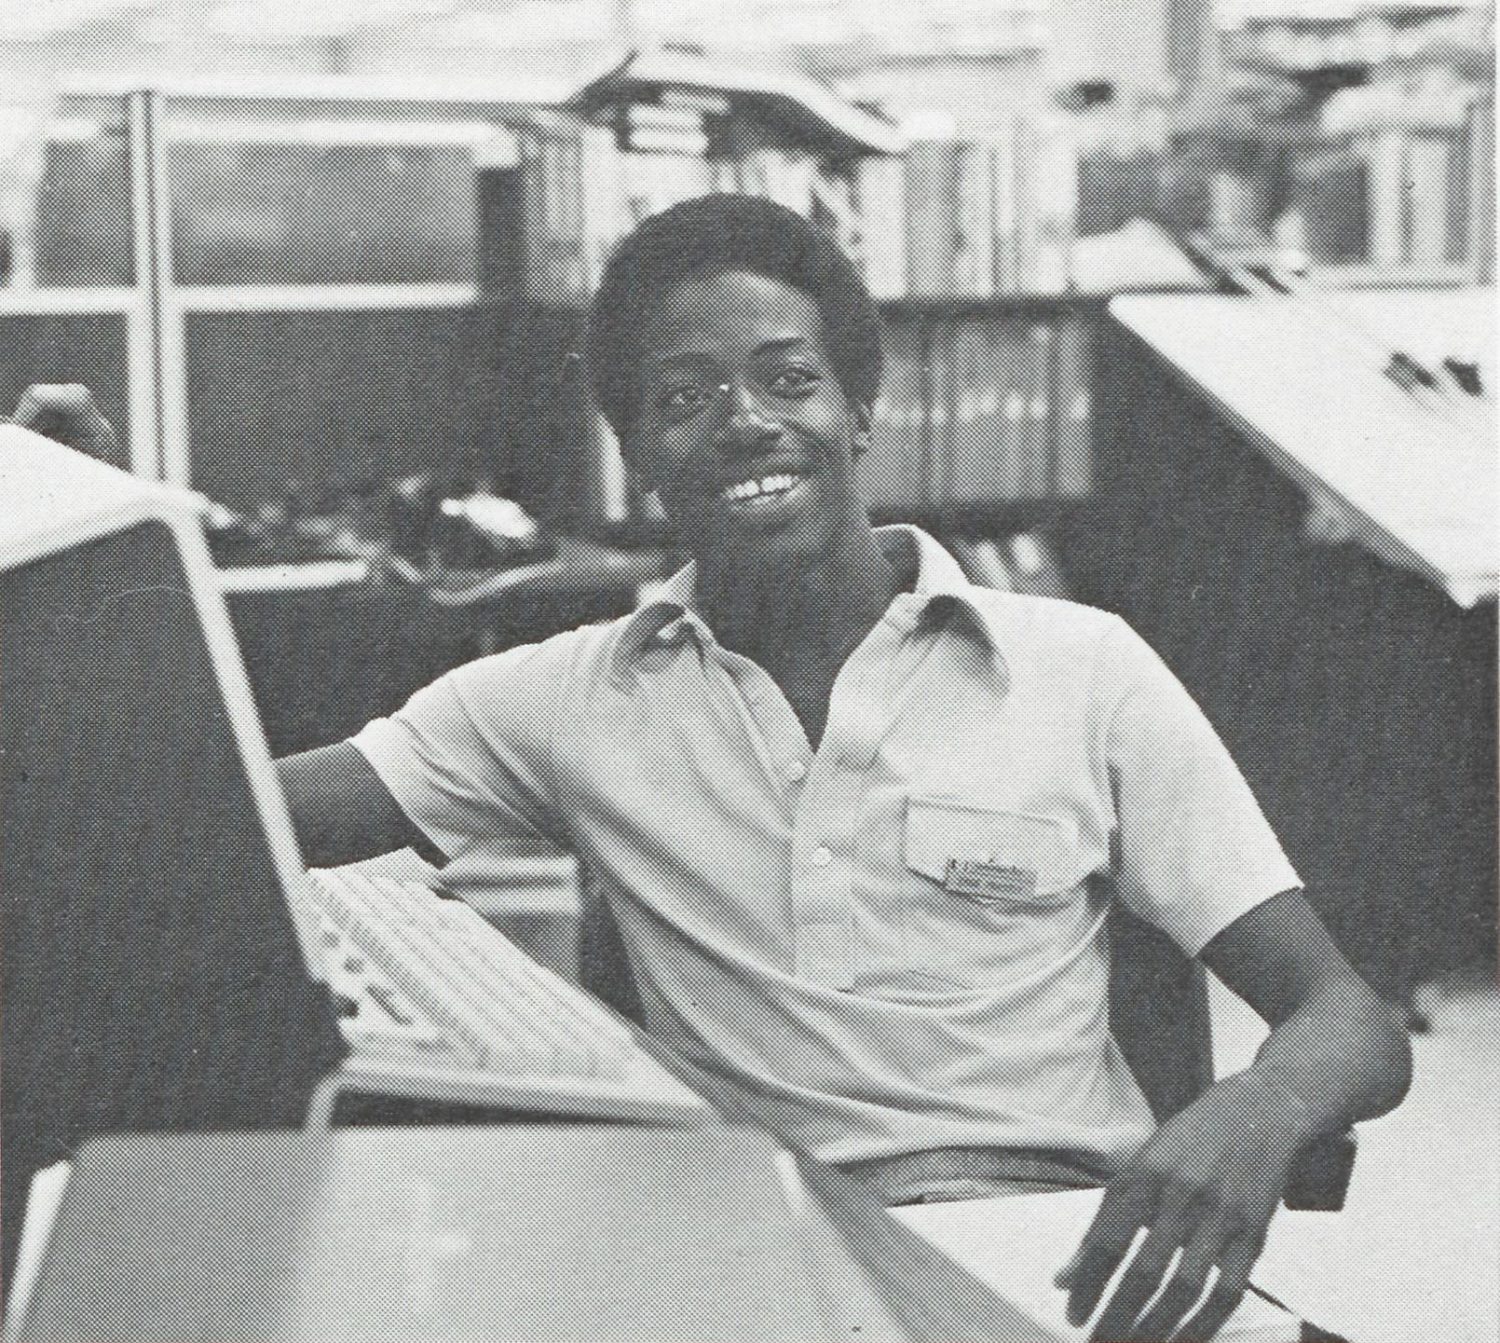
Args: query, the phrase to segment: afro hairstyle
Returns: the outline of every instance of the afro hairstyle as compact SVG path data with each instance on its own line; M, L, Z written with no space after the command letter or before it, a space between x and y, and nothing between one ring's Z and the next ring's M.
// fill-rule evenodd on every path
M585 365L596 403L622 441L628 438L637 417L642 334L669 288L683 280L743 271L774 279L809 295L822 315L824 343L843 392L854 404L872 405L879 390L882 368L880 320L868 290L852 261L831 238L793 211L760 197L717 193L690 200L647 218L619 244L609 261L589 309L585 339Z

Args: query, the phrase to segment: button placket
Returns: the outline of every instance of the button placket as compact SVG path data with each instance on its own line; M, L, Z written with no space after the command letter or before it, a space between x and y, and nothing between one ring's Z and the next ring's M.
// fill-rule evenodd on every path
M888 727L889 686L886 671L897 651L900 631L881 622L851 656L835 681L823 741L814 757L796 813L792 894L797 972L805 978L844 989L853 987L857 968L853 931L852 884L855 842L859 828L869 765Z
M790 800L785 784L798 782L807 775L808 768L803 762L811 751L806 735L785 697L767 672L752 660L719 646L714 649L715 660L731 687L732 694L763 768L786 806ZM794 767L800 767L801 773L793 775Z

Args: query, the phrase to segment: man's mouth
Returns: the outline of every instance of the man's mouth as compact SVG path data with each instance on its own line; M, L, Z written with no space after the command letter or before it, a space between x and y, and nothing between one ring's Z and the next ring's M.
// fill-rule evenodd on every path
M783 497L797 487L806 478L799 472L779 471L742 480L726 487L719 492L719 497L728 503L742 505L761 499L768 500Z

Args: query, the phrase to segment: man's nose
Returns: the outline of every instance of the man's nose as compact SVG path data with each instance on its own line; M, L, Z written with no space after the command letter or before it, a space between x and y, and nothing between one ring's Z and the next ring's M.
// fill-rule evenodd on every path
M720 385L717 392L723 404L719 429L720 436L726 447L738 450L759 450L781 438L782 427L774 415L769 414L750 388L741 380L737 379Z

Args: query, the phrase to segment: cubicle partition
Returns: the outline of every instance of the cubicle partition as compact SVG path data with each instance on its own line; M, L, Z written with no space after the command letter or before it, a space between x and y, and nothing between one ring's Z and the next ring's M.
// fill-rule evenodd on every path
M241 510L284 497L294 482L315 493L331 487L355 488L425 472L451 477L503 467L498 376L502 313L461 294L440 307L438 294L372 296L325 291L314 296L293 291L185 290L183 326L192 484L217 501Z

